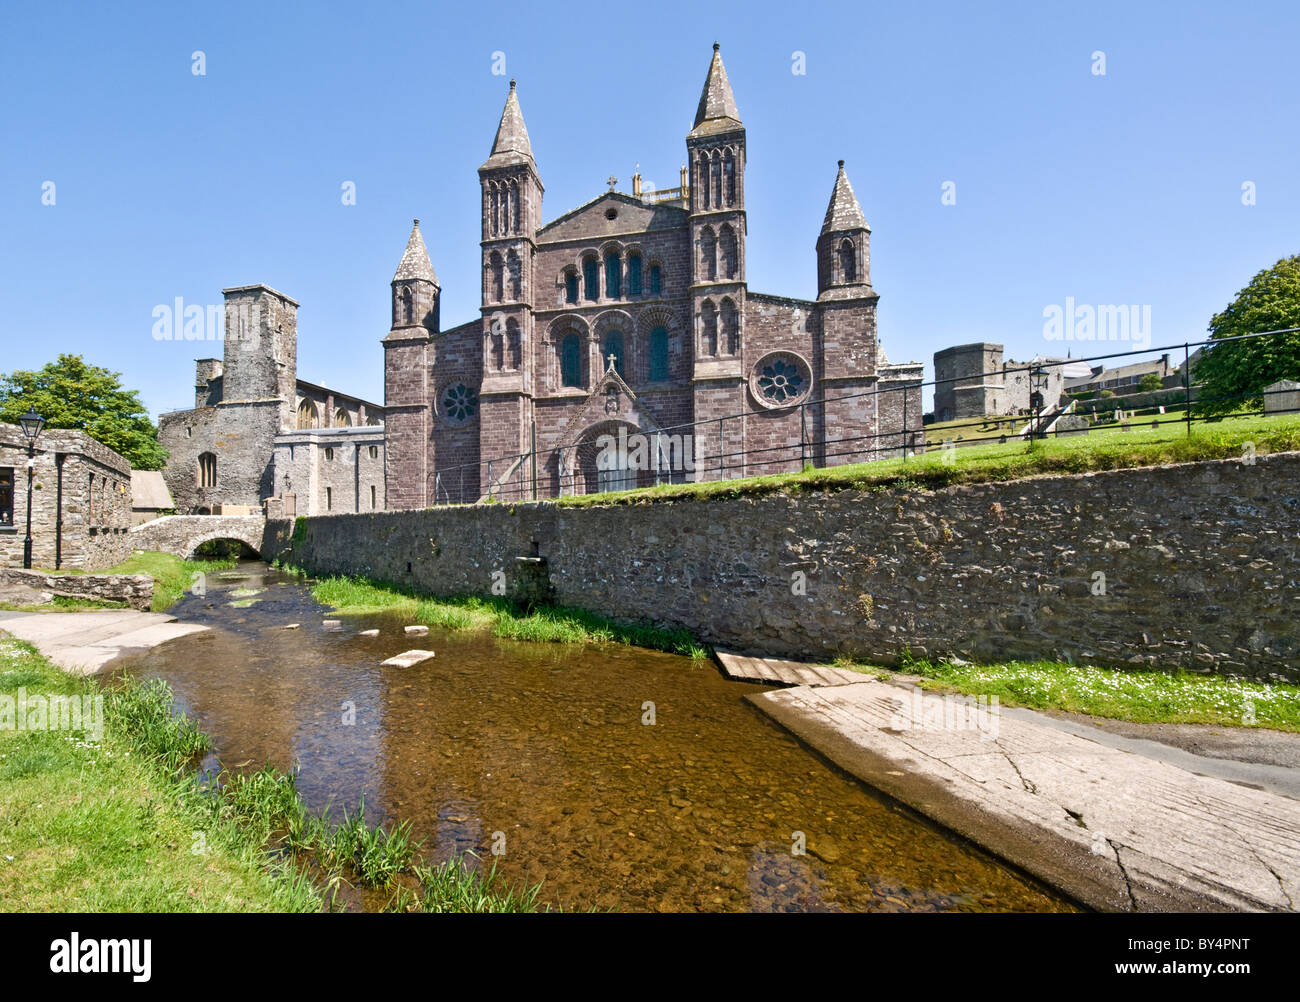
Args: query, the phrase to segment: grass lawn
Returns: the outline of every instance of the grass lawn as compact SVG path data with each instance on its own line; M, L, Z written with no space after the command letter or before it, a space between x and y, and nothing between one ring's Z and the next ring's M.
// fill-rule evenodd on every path
M680 654L697 659L708 658L708 651L686 630L673 631L642 624L616 622L582 610L557 607L542 607L529 614L520 613L506 598L455 597L451 598L432 598L401 587L360 578L330 577L313 582L312 593L316 600L342 614L401 612L422 624L456 630L488 630L496 636L516 640L583 644L622 643Z
M911 660L904 663L903 671L924 677L923 687L998 697L1001 703L1039 709L1052 709L1144 723L1188 723L1261 727L1300 732L1300 687L1283 683L1246 681L1181 672L1115 669L1043 661L980 665ZM886 670L853 665L869 673L887 676Z
M554 503L567 506L630 504L822 490L909 488L937 488L958 484L1009 480L1041 474L1069 474L1241 457L1251 442L1256 455L1300 451L1300 416L1238 417L1193 424L1190 436L1176 415L1168 415L1157 430L1136 420L1129 432L1116 429L1028 443L1017 440L959 447L947 456L938 450L917 456L783 474L690 484L664 485L623 492L566 496Z

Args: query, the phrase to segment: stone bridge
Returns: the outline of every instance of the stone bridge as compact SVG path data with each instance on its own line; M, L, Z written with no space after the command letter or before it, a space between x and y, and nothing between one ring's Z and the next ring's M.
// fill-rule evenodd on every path
M190 558L201 544L212 540L225 539L236 540L245 544L258 554L262 554L266 520L262 515L235 516L174 515L161 517L133 527L128 536L133 549L170 553L183 558Z

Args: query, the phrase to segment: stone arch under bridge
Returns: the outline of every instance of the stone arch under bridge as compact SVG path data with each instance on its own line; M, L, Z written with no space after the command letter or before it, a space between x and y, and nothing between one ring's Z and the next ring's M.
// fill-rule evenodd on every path
M175 515L165 516L137 525L130 530L129 535L133 549L171 553L182 558L189 558L201 544L214 540L227 539L242 542L262 557L266 519L262 516L228 516Z

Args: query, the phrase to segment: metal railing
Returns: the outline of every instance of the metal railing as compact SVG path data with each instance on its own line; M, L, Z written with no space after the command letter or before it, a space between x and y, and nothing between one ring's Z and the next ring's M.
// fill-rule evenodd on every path
M1218 399L1196 394L1188 374L1191 352L1197 347L1297 333L1300 327L1221 339L1160 346L1069 359L1050 359L999 370L1001 376L1024 373L1040 379L1045 369L1183 349L1182 384L1158 390L1168 397L1164 404L1127 408L1121 395L1064 404L1044 400L1041 407L1010 414L943 422L938 430L922 422L922 389L973 380L967 375L800 401L784 408L756 409L641 432L616 416L594 427L578 442L538 449L536 423L530 427L531 450L469 463L436 467L429 479L427 502L434 505L553 499L558 496L658 486L663 484L722 480L900 458L904 463L925 452L1086 433L1096 427L1121 429L1183 422L1190 436L1192 423L1218 417L1194 413L1194 406L1261 397L1263 391ZM851 406L860 414L864 405L870 412L865 422L855 415L856 434L837 434L837 424ZM1087 426L1058 428L1061 417L1086 418ZM1236 412L1243 416L1264 414L1262 409ZM772 445L772 431L785 440Z

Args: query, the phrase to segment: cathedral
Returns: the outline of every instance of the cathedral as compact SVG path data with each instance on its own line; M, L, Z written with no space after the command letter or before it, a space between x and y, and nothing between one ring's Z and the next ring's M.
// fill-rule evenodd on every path
M634 175L631 194L610 188L585 204L543 223L543 186L513 80L487 161L480 166L482 295L480 317L444 330L440 316L440 286L416 221L392 283L392 326L384 340L384 471L387 508L405 509L491 497L538 497L797 470L804 462L824 466L897 455L905 432L921 428L921 363L889 364L877 340L875 292L870 281L870 230L840 160L816 246L817 300L756 292L746 281L746 132L716 43L692 126L686 137L687 162L678 188L646 191ZM648 442L652 462L629 460Z

